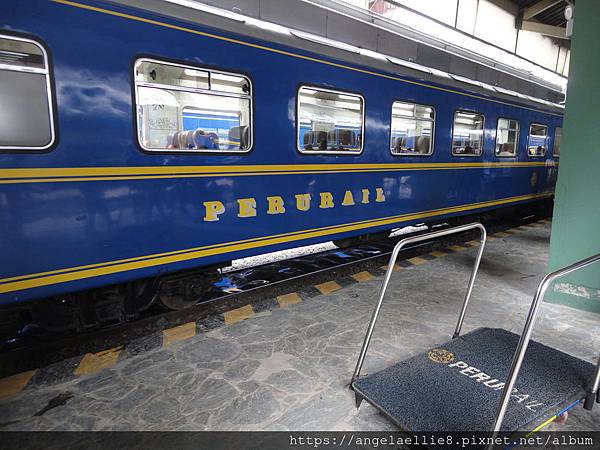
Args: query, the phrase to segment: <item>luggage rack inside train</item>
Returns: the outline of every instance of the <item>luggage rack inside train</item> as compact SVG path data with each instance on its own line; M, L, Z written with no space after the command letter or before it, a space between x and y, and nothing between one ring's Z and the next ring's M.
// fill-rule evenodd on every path
M575 405L583 403L585 409L591 410L594 402L599 402L600 363L595 367L590 363L534 341L530 341L532 330L546 290L555 279L600 261L600 254L591 257L546 275L537 287L523 331L520 336L502 329L483 328L461 335L461 329L486 241L486 230L479 222L403 239L398 243L392 253L351 382L351 388L355 394L357 409L364 399L404 431L475 432L487 432L491 436L514 436L527 430L537 431ZM479 247L453 337L450 341L375 373L360 378L360 373L399 251L407 244L433 239L470 230L479 230L481 234Z

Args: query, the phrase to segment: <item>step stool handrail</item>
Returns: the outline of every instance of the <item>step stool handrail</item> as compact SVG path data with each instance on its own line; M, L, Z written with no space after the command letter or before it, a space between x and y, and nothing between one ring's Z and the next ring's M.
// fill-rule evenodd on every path
M563 276L574 272L589 266L600 261L600 253L599 253L547 274L541 281L538 286L532 301L526 322L514 355L510 371L506 383L504 387L499 405L497 409L492 430L495 436L500 431L508 405L513 390L529 343L533 328L536 319L545 294L550 285L557 279ZM591 385L591 393L597 393L600 382L600 359L595 371Z
M405 238L399 241L394 248L387 267L383 282L379 290L377 303L372 315L351 382L351 386L354 381L358 379L368 348L389 282L399 253L402 248L409 244L431 240L476 229L480 231L480 244L478 253L474 263L466 293L453 337L459 336L464 319L466 310L472 291L474 283L485 245L487 234L485 227L480 223L476 222L468 224Z

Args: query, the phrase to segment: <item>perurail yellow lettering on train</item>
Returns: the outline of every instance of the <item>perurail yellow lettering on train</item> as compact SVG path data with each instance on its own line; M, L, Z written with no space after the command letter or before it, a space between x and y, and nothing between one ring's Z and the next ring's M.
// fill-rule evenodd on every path
M308 193L299 193L287 198L280 195L273 195L267 196L262 203L253 197L249 197L237 199L229 206L218 200L203 201L204 212L203 220L207 222L215 222L220 220L220 216L234 207L236 215L241 218L254 217L260 214L277 215L284 214L292 209L302 212L313 210L330 209L338 207L353 207L372 203L381 203L387 201L383 188L375 187L374 189L364 188L355 193L348 189L340 194L325 191L314 194Z

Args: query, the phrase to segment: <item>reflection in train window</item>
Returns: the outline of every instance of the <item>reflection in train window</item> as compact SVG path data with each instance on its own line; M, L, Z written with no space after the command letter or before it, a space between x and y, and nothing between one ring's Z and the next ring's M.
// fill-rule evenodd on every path
M540 157L545 155L548 132L548 127L545 125L535 123L531 123L528 140L528 152L529 156L536 157Z
M503 118L499 118L498 121L496 137L496 143L495 154L499 157L511 157L516 156L516 151L518 142L519 128L519 121Z
M250 80L245 76L145 59L136 61L135 75L138 129L138 136L140 144L144 149L152 151L200 152L246 152L252 147L252 96Z
M364 102L362 97L358 95L310 87L300 87L298 94L298 128L297 141L298 149L304 153L333 153L346 154L359 153L363 150L362 139L364 127Z
M562 137L562 128L560 127L555 127L554 141L553 144L553 156L555 157L559 157L560 155L560 148Z
M53 145L55 135L52 109L50 76L46 52L42 46L32 40L4 35L0 35L0 151L6 149L13 150L38 151L47 149Z
M480 114L460 110L455 112L452 139L452 154L456 156L479 156L482 154L484 122L484 116Z
M430 155L433 150L433 134L434 128L435 112L432 107L395 101L392 106L391 133L391 153L398 155Z

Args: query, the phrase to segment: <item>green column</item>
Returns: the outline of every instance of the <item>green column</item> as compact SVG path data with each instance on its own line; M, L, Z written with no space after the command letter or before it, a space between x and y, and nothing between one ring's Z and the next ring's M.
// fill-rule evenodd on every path
M577 0L575 7L574 34L572 40L570 68L559 170L554 209L550 247L550 271L600 252L600 2L596 0ZM600 264L557 281L546 297L548 301L565 304L580 309L600 313Z

